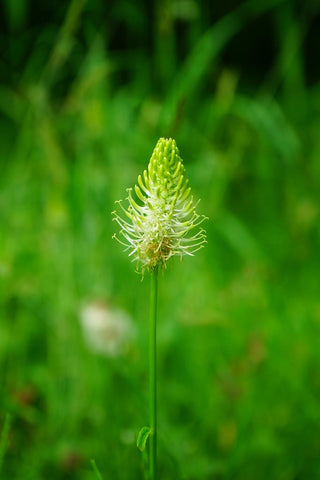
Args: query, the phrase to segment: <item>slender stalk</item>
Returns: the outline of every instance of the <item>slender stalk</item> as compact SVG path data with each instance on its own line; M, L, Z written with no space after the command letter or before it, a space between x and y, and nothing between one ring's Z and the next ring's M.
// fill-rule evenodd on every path
M99 470L96 464L95 460L91 459L91 465L94 472L97 480L103 480Z
M157 450L157 372L156 361L157 357L156 350L156 334L157 312L158 275L158 271L156 267L151 273L150 300L149 334L149 397L150 405L149 407L150 423L151 432L149 446L149 462L150 480L156 480Z
M9 434L10 432L11 416L8 412L5 417L4 427L3 427L0 438L0 475L1 473L4 456L6 452L8 441Z

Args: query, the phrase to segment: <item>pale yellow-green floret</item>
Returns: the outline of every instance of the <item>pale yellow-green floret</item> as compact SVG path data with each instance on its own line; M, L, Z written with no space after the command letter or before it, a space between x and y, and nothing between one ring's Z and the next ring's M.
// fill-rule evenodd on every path
M171 139L160 138L154 150L147 169L138 178L137 184L132 188L128 188L127 209L123 206L121 201L116 202L120 207L124 216L119 216L117 212L112 212L115 220L121 228L118 237L115 233L114 237L130 251L129 256L136 260L142 271L146 268L151 270L161 265L165 266L168 259L173 256L192 255L206 243L205 231L201 228L196 228L204 221L206 217L198 215L195 210L198 202L194 203L188 181L185 177L185 170L175 140Z

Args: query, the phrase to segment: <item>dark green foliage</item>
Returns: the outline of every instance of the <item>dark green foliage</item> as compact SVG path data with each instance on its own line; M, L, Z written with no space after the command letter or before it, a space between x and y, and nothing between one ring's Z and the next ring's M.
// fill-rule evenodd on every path
M1 472L3 480L94 480L90 459L95 458L103 479L136 480L143 478L143 459L136 446L136 433L147 420L147 334L149 275L141 282L122 247L112 240L114 200L121 198L146 166L159 136L175 136L196 198L202 198L197 210L211 219L205 224L209 244L193 258L172 262L159 278L159 479L212 480L315 480L320 478L320 311L319 290L320 92L318 51L320 3L279 0L210 2L160 0L156 2L110 1L36 2L6 0L2 2L0 109L1 150L0 203L0 429L2 433L7 411L11 418ZM95 345L83 321L93 313L96 319L109 314L113 321ZM125 321L121 310L133 319L130 329Z

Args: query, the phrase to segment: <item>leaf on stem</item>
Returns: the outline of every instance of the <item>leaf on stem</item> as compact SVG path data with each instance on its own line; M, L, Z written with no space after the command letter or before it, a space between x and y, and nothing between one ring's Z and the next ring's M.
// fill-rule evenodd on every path
M146 426L145 426L143 427L142 427L138 435L137 440L137 445L138 449L142 452L145 450L146 444L148 438L152 432L151 428Z
M98 480L103 480L101 475L96 464L95 460L91 459L91 465L97 479Z

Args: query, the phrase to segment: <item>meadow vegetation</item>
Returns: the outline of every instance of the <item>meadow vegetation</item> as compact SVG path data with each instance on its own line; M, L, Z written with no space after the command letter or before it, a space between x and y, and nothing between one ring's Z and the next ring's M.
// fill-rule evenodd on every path
M159 277L158 376L159 480L315 480L320 478L320 306L319 286L320 94L318 49L320 18L320 3L283 0L208 2L184 0L146 2L85 0L55 3L5 0L2 4L0 111L1 146L0 205L0 433L0 478L14 480L94 480L90 459L95 460L104 480L136 480L143 478L143 459L135 444L137 432L147 419L147 332L149 276L142 281L120 246L111 239L116 227L111 216L115 200L123 197L146 166L158 137L175 137L196 199L202 198L197 210L210 218L205 225L208 243L194 258L175 259Z

